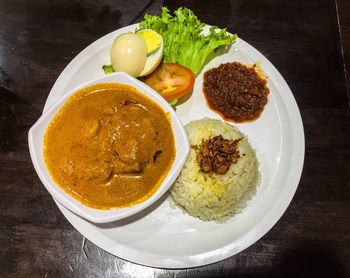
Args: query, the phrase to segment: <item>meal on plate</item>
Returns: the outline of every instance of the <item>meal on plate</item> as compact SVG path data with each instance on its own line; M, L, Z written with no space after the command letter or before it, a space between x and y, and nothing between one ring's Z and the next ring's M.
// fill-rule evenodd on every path
M173 105L176 104L178 98L192 91L195 77L209 60L212 55L219 47L231 45L235 40L237 36L230 34L224 29L219 29L214 26L210 27L208 34L203 33L205 25L196 17L192 11L186 8L180 8L171 15L168 9L163 7L161 16L145 15L144 19L134 33L128 33L119 35L115 40L111 49L111 65L104 65L103 68L106 74L115 71L124 71L135 77L151 76L145 78L145 82L159 93Z
M148 198L155 192L170 169L176 155L174 139L171 123L166 112L154 101L137 91L134 87L116 83L100 83L82 89L69 98L50 124L46 132L44 142L44 159L51 176L56 183L69 194L82 203L92 208L105 209L131 206Z
M245 205L248 199L254 195L260 179L256 155L245 135L236 128L229 124L218 120L206 118L193 121L186 125L186 131L188 135L191 148L189 156L179 176L171 189L171 196L175 204L191 215L205 221L213 220L217 222L223 222L241 210Z
M128 207L146 200L155 192L170 169L175 157L175 148L174 137L168 115L154 102L130 86L121 84L103 83L82 89L72 96L50 124L45 136L44 149L45 162L55 182L69 194L87 206L100 209ZM103 66L105 73L123 71L141 80L158 92L171 104L175 104L177 99L192 91L197 76L219 47L232 45L237 36L227 33L225 29L211 27L205 32L205 25L188 8L180 8L171 15L168 9L162 8L161 16L146 15L135 31L121 34L115 38L110 51L111 64ZM191 122L186 127L191 147L189 158L171 190L171 196L175 203L191 215L206 221L211 220L222 222L238 212L255 192L260 177L255 153L245 136L235 127L220 121L207 118ZM266 85L266 79L257 63L251 66L233 62L209 70L204 74L203 91L209 106L228 120L239 122L256 119L264 109L269 91Z
M204 73L203 91L210 108L217 112L226 120L237 122L251 121L257 119L263 110L266 103L269 92L268 88L266 85L267 79L260 68L259 64L249 65L244 65L238 62L221 64L219 67L211 69Z

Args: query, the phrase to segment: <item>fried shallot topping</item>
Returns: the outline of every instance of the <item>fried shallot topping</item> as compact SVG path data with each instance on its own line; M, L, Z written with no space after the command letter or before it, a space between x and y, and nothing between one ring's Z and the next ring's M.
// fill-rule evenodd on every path
M201 145L195 147L197 155L197 161L199 164L201 171L205 173L209 173L213 172L217 174L225 174L229 169L232 164L236 163L240 155L237 146L239 142L242 138L236 140L224 139L221 134L217 136L213 137L206 140L203 139Z

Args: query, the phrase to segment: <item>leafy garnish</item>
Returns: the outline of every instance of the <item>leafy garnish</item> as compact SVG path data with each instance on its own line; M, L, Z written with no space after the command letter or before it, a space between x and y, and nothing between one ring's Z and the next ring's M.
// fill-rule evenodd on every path
M189 68L197 75L205 64L210 54L219 47L228 45L234 42L238 35L231 35L224 29L221 30L214 26L211 27L208 35L203 35L203 29L205 26L194 14L191 10L183 7L178 9L174 12L174 16L171 15L166 7L162 7L162 16L154 16L146 14L143 21L140 23L140 27L143 28L152 29L162 35L164 43L164 62L177 63Z
M168 102L171 106L175 106L177 103L178 99L176 98L174 99L168 101Z
M113 64L108 64L110 65L103 65L102 69L104 70L105 74L109 74L114 72L112 65Z

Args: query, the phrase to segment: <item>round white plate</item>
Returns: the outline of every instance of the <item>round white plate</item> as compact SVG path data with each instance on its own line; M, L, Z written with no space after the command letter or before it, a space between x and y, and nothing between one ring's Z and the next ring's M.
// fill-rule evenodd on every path
M74 227L89 240L108 252L126 260L145 265L164 268L188 268L212 263L234 255L248 247L269 231L282 215L291 201L298 185L302 170L304 157L304 135L301 117L293 95L285 81L273 65L259 52L241 39L237 39L228 52L217 57L204 67L201 74L197 77L193 93L188 100L176 108L176 112L184 124L192 120L207 117L219 119L220 117L207 107L202 91L203 72L210 68L225 62L238 61L244 63L253 63L260 60L262 68L269 78L268 84L270 91L267 104L260 118L251 123L237 124L238 128L247 135L251 144L256 150L262 177L262 181L255 196L248 202L247 206L242 212L223 224L202 221L184 214L180 209L170 207L169 202L166 196L150 208L128 219L113 223L101 225L93 224L77 216L57 202L58 207ZM94 42L73 59L61 74L54 85L46 102L45 110L63 95L78 85L104 74L101 68L103 64L109 64L109 49L116 36L122 33L135 30L136 24L118 30L107 35Z

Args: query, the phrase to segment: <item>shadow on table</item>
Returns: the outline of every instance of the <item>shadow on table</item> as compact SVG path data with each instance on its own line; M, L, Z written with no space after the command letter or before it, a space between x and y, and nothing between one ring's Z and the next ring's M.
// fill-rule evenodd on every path
M246 269L238 270L238 273L227 273L227 278L234 274L235 277L287 277L285 278L294 277L302 278L305 277L330 277L334 278L347 277L345 270L338 255L336 254L326 246L322 246L311 243L306 243L301 246L293 247L293 251L288 251L280 256L280 260L275 262L275 266L253 269L250 271Z
M21 115L20 106L23 105L24 101L14 93L6 88L0 85L0 154L5 154L5 155L11 151L15 150L18 143L18 135L20 131L21 119L25 115Z

